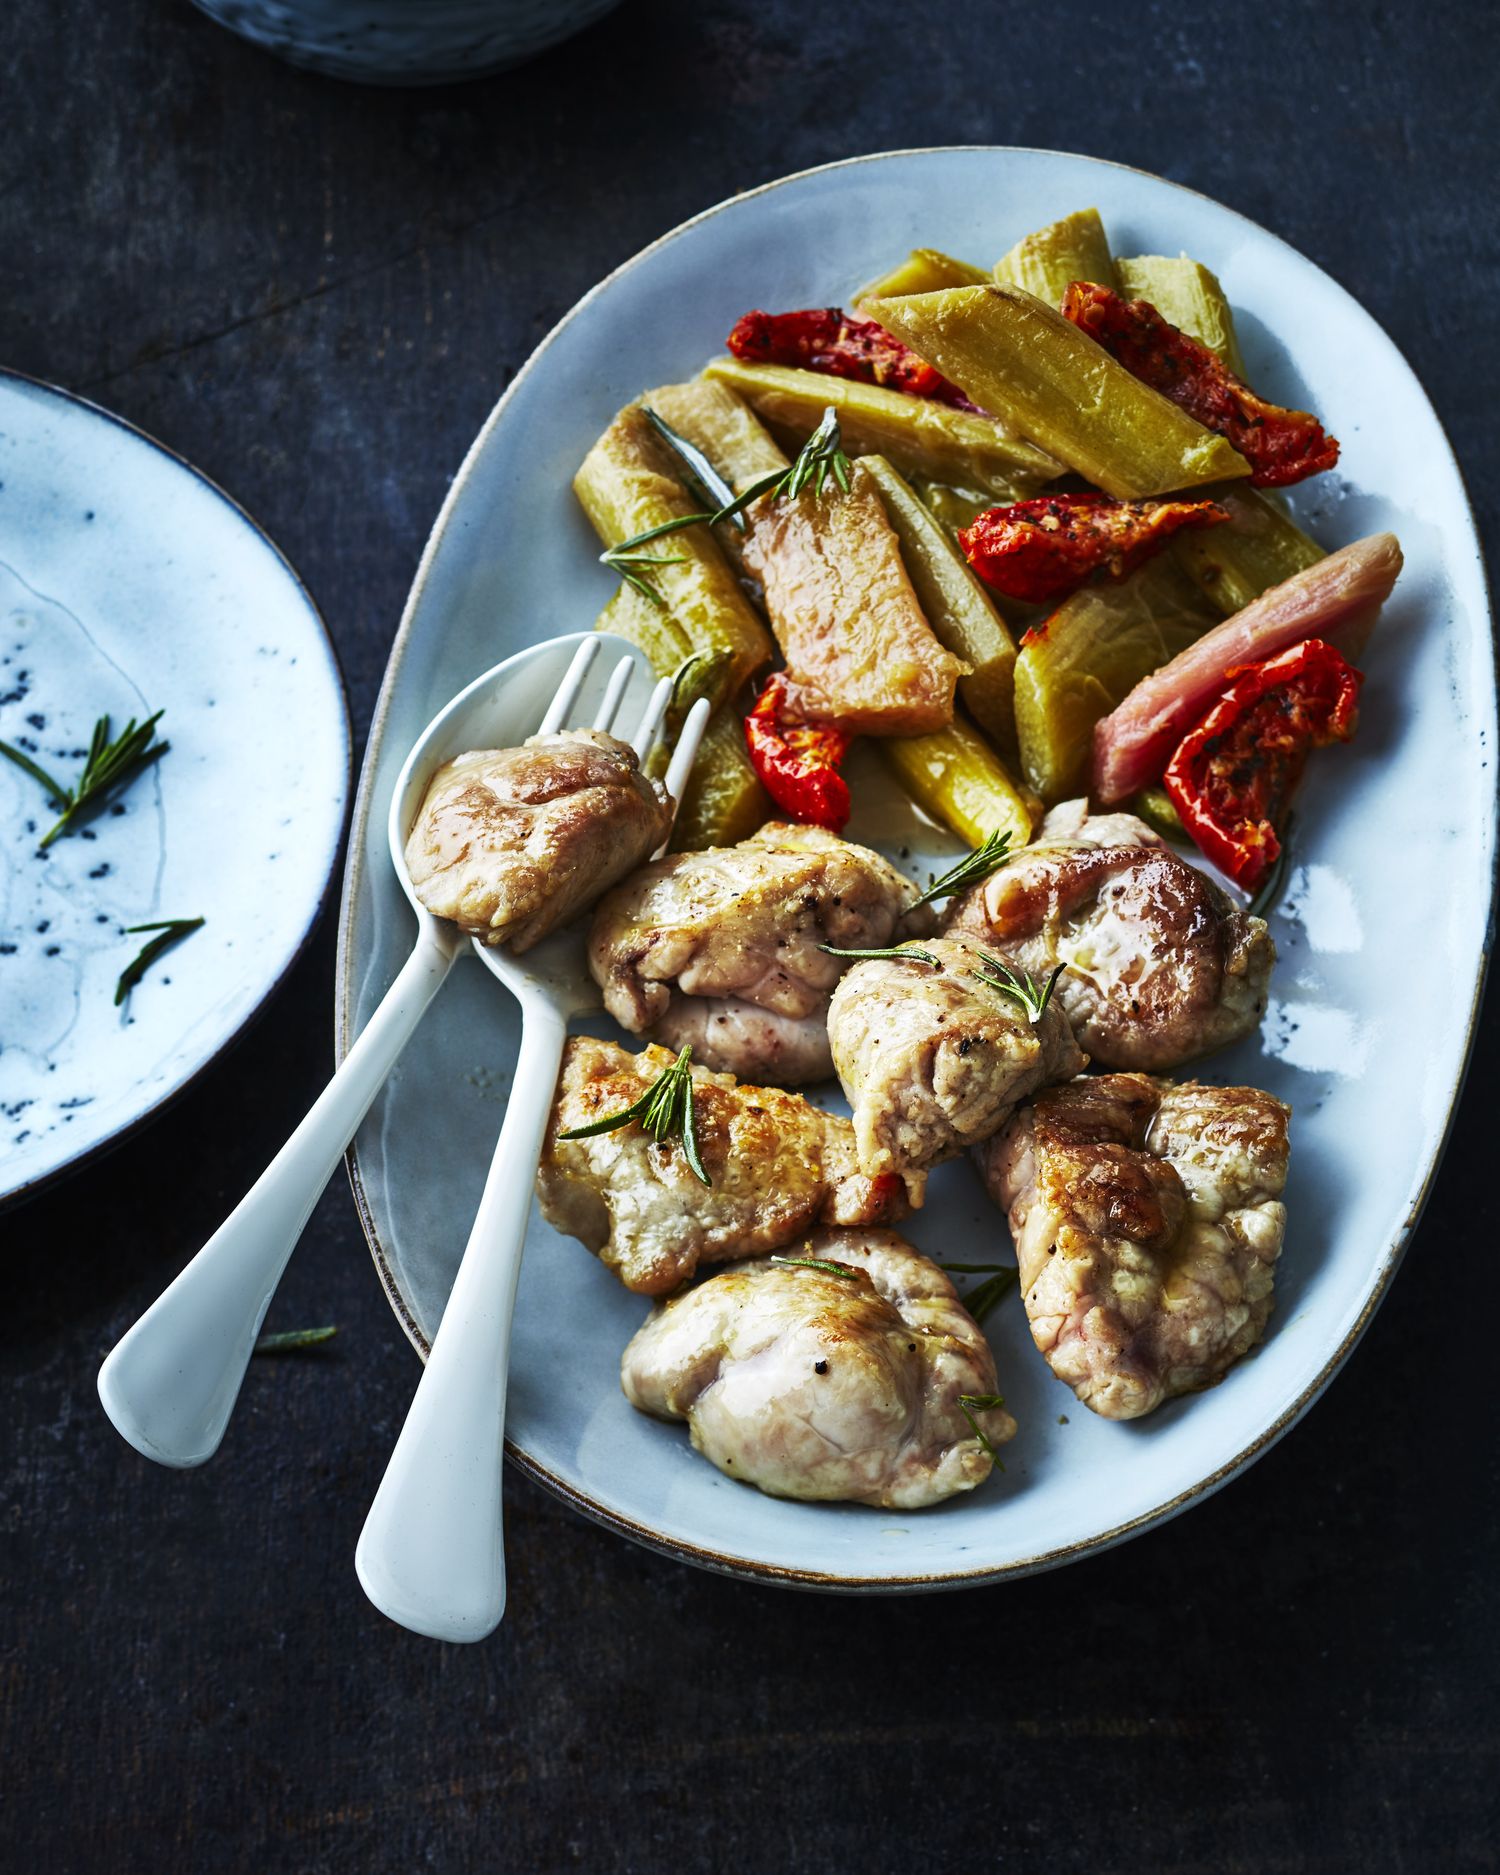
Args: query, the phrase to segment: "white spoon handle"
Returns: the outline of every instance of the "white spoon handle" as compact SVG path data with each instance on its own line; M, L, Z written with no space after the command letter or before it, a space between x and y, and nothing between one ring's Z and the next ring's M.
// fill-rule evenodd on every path
M104 1409L119 1432L146 1457L177 1468L201 1464L216 1452L229 1419L264 1315L305 1223L349 1142L462 947L426 921L417 945L346 1058L306 1117L226 1221L112 1350L99 1372L98 1387Z
M504 1610L505 1578L502 1538L502 1460L511 1326L530 1204L565 1039L565 1019L543 1003L524 1007L521 1043L506 1115L475 1221L422 1378L358 1543L355 1568L367 1596L385 1614L413 1631L448 1641L478 1641L494 1630Z

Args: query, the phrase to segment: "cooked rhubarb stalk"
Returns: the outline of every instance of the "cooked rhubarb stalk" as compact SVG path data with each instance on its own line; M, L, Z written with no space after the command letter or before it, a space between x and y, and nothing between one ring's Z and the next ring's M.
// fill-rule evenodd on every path
M1015 600L1041 604L1059 600L1101 571L1117 579L1160 551L1172 535L1182 529L1210 527L1229 519L1226 509L1211 501L1120 501L1092 494L1062 494L989 509L960 535L960 543L970 565L991 587Z
M727 357L708 364L704 375L737 391L781 440L799 446L814 432L830 404L837 414L846 451L851 454L883 453L903 474L977 488L1001 499L1017 499L1035 492L1061 474L1063 465L992 418L877 386L857 383L791 367L753 365Z
M1114 263L1099 211L1091 207L1069 215L1023 238L995 265L993 278L1001 284L1022 288L1056 308L1068 286L1076 280L1093 281L1112 288L1118 283Z
M1093 792L1106 804L1119 801L1161 776L1170 754L1225 689L1230 671L1261 663L1306 638L1326 639L1350 659L1360 655L1378 611L1391 592L1402 565L1401 549L1394 535L1383 533L1358 541L1277 585L1138 682L1094 731Z
M1016 645L1010 630L948 534L909 485L882 456L871 455L859 460L878 487L887 517L899 543L904 565L926 618L939 642L971 667L958 681L958 695L967 710L1005 753L1016 754L1013 700Z
M1312 414L1272 405L1248 388L1212 351L1170 323L1148 301L1126 300L1106 288L1076 282L1065 295L1062 313L1143 384L1156 389L1201 424L1227 439L1251 467L1254 486L1284 486L1335 466L1340 447Z
M1226 617L1245 606L1267 589L1325 558L1325 550L1292 520L1275 499L1241 483L1210 491L1229 518L1226 524L1201 537L1184 533L1174 544L1173 553L1198 582L1217 609Z
M1214 614L1192 580L1167 555L1151 561L1119 583L1085 586L1022 638L1015 674L1017 726L1025 778L1048 804L1087 792L1095 723L1117 706L1146 674L1175 656L1215 623Z
M989 743L959 714L949 728L930 735L881 739L876 747L910 799L928 815L950 828L977 849L995 833L1009 833L1012 848L1028 843L1035 820L1040 818L1040 803L1021 785Z
M827 720L850 734L924 734L952 723L955 682L965 666L940 645L922 612L872 476L856 462L847 493L830 486L820 496L808 490L795 497L763 497L749 511L750 533L744 549L746 565L763 583L767 611L787 664L794 712L807 721Z
M1170 257L1153 255L1117 260L1118 288L1125 298L1146 300L1174 325L1216 354L1232 372L1243 379L1244 369L1235 333L1232 310L1216 276L1207 268L1186 256ZM1098 284L1113 285L1117 282L1099 280Z
M991 276L983 270L934 248L914 249L903 262L855 294L852 303L858 308L865 299L936 290L950 286L985 284Z
M851 317L836 307L770 314L756 309L742 316L725 341L731 355L746 362L803 368L838 378L881 386L962 409L974 409L970 401L926 362L873 321Z
M1135 499L1249 474L1249 465L1227 443L1141 381L1043 301L1016 287L995 286L955 289L869 303L866 310L960 386L968 396L1112 496Z
M692 650L728 652L713 700L716 707L771 658L773 646L706 523L661 535L639 547L641 557L619 570L633 572L685 635ZM703 510L678 477L680 467L639 406L631 405L621 412L588 453L574 478L574 491L605 547L611 549L673 521Z

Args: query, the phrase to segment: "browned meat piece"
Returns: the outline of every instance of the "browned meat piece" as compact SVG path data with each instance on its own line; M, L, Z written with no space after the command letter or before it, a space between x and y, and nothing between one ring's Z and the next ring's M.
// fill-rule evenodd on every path
M794 499L763 499L750 510L751 529L743 550L747 567L761 580L773 631L784 655L796 707L809 719L828 719L852 734L906 735L927 733L952 725L956 679L968 668L940 645L920 608L873 478L856 462L848 494L829 486L820 497L807 492Z
M872 959L855 964L839 984L830 1008L828 1032L838 1076L851 1103L861 1168L870 1173L923 1171L994 1134L1022 1099L1050 1081L1078 1074L1087 1063L1054 996L1034 1023L1019 1002L974 974L984 967L977 952L954 938L925 939L918 949L939 960L936 969L919 961Z
M907 928L902 909L918 896L918 889L879 855L819 827L770 822L736 846L673 854L642 869L598 904L590 937L589 964L608 1011L624 1028L643 1034L666 1013L674 989L693 997L741 999L781 1017L821 1016L846 962L819 949L825 943L844 949L882 947ZM925 907L909 922L912 931L931 927Z
M1179 857L1135 817L1121 813L1086 819L1083 803L1068 803L1048 814L1034 843L954 903L945 928L1042 978L1065 963L1056 993L1080 1043L1096 1066L1159 1071L1174 1067L1253 1032L1263 1011L1275 949L1264 921L1241 911L1218 885Z
M667 1010L651 1028L652 1039L674 1051L689 1045L695 1062L707 1068L732 1074L741 1079L790 1087L832 1078L834 1071L826 1015L821 1009L802 1018L779 1015L738 998L711 998L674 994Z
M641 772L632 748L602 732L575 731L531 738L519 749L470 751L443 765L434 775L407 840L405 856L419 899L428 909L490 945L509 943L514 952L524 951L589 905L651 854L670 832L673 808L664 788Z
M1008 1213L1017 1251L1021 1288L1034 1339L1054 1371L1093 1411L1112 1419L1138 1418L1172 1396L1211 1386L1260 1339L1272 1306L1274 1273L1285 1230L1284 1186L1288 1159L1288 1108L1259 1089L1169 1083L1135 1073L1080 1078L1045 1090L977 1155L987 1188Z
M692 1067L697 1136L708 1188L693 1175L678 1141L656 1142L636 1123L576 1141L557 1136L633 1104L674 1059L667 1050L651 1045L636 1056L609 1042L581 1036L569 1040L538 1177L541 1212L555 1227L577 1237L633 1290L658 1295L675 1287L701 1265L772 1251L798 1238L817 1222L857 1225L896 1222L921 1201L923 1180L865 1177L857 1166L851 1125L780 1089L740 1085L731 1077Z
M688 1421L693 1445L723 1471L774 1496L821 1501L845 1500L901 1510L924 1507L984 1482L993 1464L965 1415L959 1396L994 1397L997 1381L991 1350L945 1274L892 1231L821 1230L787 1254L837 1263L848 1275L761 1261L741 1263L658 1305L626 1349L620 1373L627 1398L642 1411ZM1016 1421L1002 1408L970 1409L992 1447L1013 1437Z

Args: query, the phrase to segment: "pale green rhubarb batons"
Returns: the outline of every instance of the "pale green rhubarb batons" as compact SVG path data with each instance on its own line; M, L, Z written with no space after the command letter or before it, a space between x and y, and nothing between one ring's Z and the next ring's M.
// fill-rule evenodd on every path
M983 284L991 277L984 270L933 248L913 249L905 260L858 292L852 302L857 310L865 299L936 290L951 286Z
M1123 580L1084 586L1023 637L1015 672L1015 705L1023 774L1048 805L1087 792L1093 756L1095 725L1115 708L1146 675L1170 660L1216 623L1216 616L1190 578L1167 555L1160 555Z
M711 701L716 709L772 657L773 644L706 523L658 538L641 551L673 562L639 569L662 601L660 610L681 629L692 651L726 652ZM624 408L587 454L574 479L574 491L601 541L609 548L664 523L702 510L679 478L680 464L637 404Z
M1269 588L1325 558L1325 550L1292 520L1276 498L1240 483L1203 491L1227 510L1230 519L1212 529L1178 534L1170 549L1223 616L1232 615Z
M1098 344L1038 298L1016 287L998 286L953 289L868 303L864 311L954 382L975 402L1106 492L1120 498L1141 498L1249 475L1251 467L1224 438L1204 428L1164 396L1134 378Z
M996 265L992 273L996 282L1021 288L1054 307L1059 306L1068 286L1075 281L1087 281L1115 289L1120 285L1099 211L1091 207L1073 213L1024 237Z
M753 364L732 358L712 360L703 375L738 392L782 442L799 449L816 428L828 406L836 409L845 451L851 455L882 453L905 475L980 489L996 500L1013 501L1031 495L1061 474L1063 465L990 416L965 411L899 391L793 367ZM883 305L916 303L881 301Z
M1126 299L1149 301L1166 320L1214 352L1238 378L1244 379L1244 368L1235 332L1232 310L1216 276L1209 269L1184 255L1173 257L1149 255L1116 261L1120 290Z

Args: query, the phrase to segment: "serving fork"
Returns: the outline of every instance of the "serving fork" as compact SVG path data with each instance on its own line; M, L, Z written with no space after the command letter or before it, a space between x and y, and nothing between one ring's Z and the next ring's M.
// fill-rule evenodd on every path
M143 1455L174 1468L200 1465L213 1455L223 1437L265 1314L307 1219L362 1120L455 961L469 947L460 931L422 906L405 863L405 841L431 777L442 763L471 748L510 746L582 719L604 729L634 708L640 711L631 742L644 762L658 738L671 694L668 680L654 683L642 653L615 635L587 631L533 646L484 673L443 708L417 739L398 777L386 823L392 863L418 923L412 951L332 1079L292 1136L228 1218L108 1355L97 1378L101 1403L117 1430ZM563 1009L581 1008L581 939L558 933L520 959L473 941L472 949L521 998L526 1020L506 1129L542 1138L562 1043ZM532 1187L505 1193L493 1169L461 1272L460 1313L481 1286L475 1247L489 1231L510 1229L518 1202L522 1230ZM681 731L667 783L674 798L696 752L706 710L695 706ZM620 654L603 683L590 669L602 648ZM492 1332L498 1327L491 1284L483 1284ZM470 1373L462 1358L448 1356L441 1372ZM498 1287L513 1299L516 1270L511 1267ZM499 1501L498 1451L493 1488Z

